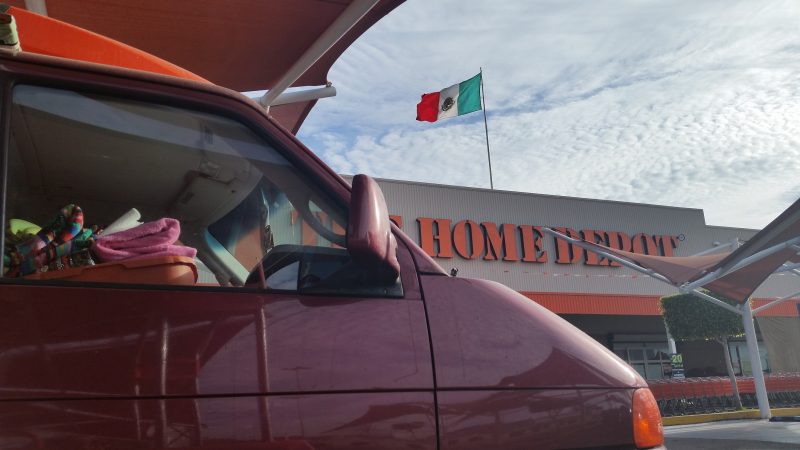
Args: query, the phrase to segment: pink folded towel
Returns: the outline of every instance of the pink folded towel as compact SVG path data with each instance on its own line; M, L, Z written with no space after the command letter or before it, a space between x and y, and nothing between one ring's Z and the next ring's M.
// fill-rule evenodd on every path
M179 245L172 245L178 240L180 233L180 224L178 220L170 218L163 218L156 221L148 222L125 231L121 231L107 236L98 236L91 249L101 262L108 262L138 258L164 256L182 256L194 258L197 252L195 248Z

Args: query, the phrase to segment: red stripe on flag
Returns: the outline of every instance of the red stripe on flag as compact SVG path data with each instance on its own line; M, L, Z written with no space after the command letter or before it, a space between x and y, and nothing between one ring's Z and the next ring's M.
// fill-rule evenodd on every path
M421 100L417 105L417 115L416 120L419 121L436 122L438 117L439 102L440 94L439 92L422 94Z

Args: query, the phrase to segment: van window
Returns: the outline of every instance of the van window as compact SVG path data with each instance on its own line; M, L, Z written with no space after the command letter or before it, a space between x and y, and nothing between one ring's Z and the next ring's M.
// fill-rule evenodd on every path
M7 175L6 224L3 276L8 279L186 285L214 285L309 291L335 285L330 279L352 264L345 248L346 210L333 202L270 145L244 125L227 118L177 107L21 84L13 89Z

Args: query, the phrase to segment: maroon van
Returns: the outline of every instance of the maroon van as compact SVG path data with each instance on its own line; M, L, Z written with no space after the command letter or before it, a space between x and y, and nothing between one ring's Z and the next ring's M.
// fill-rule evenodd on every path
M551 312L498 283L451 277L388 220L386 204L376 183L362 174L348 184L253 102L227 89L170 77L36 55L1 52L0 57L2 92L2 170L3 275L0 291L0 449L214 448L219 449L536 449L569 448L615 449L664 448L659 412L643 378L610 351Z

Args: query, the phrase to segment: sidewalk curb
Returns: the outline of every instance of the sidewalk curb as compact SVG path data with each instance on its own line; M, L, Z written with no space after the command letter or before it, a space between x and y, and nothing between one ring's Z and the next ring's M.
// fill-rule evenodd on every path
M682 425L703 423L719 421L742 419L760 419L759 410L754 409L750 410L736 411L704 414L664 417L662 420L663 426ZM774 417L791 416L800 415L800 408L775 408L770 410Z

